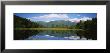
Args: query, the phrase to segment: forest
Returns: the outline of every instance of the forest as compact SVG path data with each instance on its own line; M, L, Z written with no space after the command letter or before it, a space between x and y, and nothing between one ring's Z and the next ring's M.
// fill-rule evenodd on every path
M92 20L83 21L81 19L79 23L78 23L67 21L62 20L58 21L53 21L49 22L37 21L39 22L32 21L28 19L24 18L14 15L14 28L64 28L73 29L77 29L90 30L97 30L97 18L92 18Z

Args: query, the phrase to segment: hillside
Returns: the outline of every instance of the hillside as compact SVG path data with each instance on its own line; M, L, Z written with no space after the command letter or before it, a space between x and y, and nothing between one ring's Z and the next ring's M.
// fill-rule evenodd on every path
M55 27L60 28L58 27L62 28L60 27L66 28L76 25L76 23L74 22L61 20L53 21L48 22L42 21L33 22L28 19L24 18L14 15L14 25L15 29L16 27L20 28L18 27L27 28L39 28L39 27L43 28L41 27L45 28L43 27L50 28L57 28Z

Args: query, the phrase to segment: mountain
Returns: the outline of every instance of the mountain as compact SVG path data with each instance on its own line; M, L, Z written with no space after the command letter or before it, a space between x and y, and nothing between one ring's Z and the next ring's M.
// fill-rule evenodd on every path
M47 22L43 21L37 21L37 23L42 25L43 26L48 27L52 27L50 28L55 27L70 27L76 25L76 23L74 22L62 20L58 20L54 21Z
M14 28L56 28L54 27L58 28L62 28L60 27L67 28L73 26L75 26L77 23L69 21L62 20L50 21L49 22L43 21L35 21L37 22L33 21L32 21L29 19L24 18L14 15Z

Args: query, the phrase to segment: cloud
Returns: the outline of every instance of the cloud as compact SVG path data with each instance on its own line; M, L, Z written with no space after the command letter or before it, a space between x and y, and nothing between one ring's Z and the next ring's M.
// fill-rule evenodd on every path
M45 15L32 17L27 19L30 19L32 21L43 21L48 22L58 20L63 20L67 21L76 22L76 23L80 22L81 19L83 21L92 20L92 18L84 16L79 18L73 18L75 17L71 18L68 18L70 17L66 14L47 14ZM80 16L79 14L78 16Z
M93 19L89 17L85 17L85 16L81 18L77 18L67 19L72 22L78 22L76 23L80 22L80 20L84 21L91 20Z
M72 22L77 22L75 23L80 22L80 19L76 18L75 18L71 18L73 19L67 19Z
M51 22L49 21L43 21L46 22ZM52 20L50 21L54 21L56 20Z
M93 19L89 17L85 17L84 15L84 17L79 20L82 20L84 21L91 20Z
M78 14L77 16L82 16Z
M58 20L64 20L69 18L67 14L47 14L45 15L32 17L30 19L34 21L36 20L39 21L45 21Z

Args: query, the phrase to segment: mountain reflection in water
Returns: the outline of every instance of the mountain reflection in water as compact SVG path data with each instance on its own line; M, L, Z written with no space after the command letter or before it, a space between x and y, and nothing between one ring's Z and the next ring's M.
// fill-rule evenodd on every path
M74 30L15 30L14 33L15 31L14 36L15 34L14 39L15 40L96 40L97 39L97 35L96 31L88 31Z

